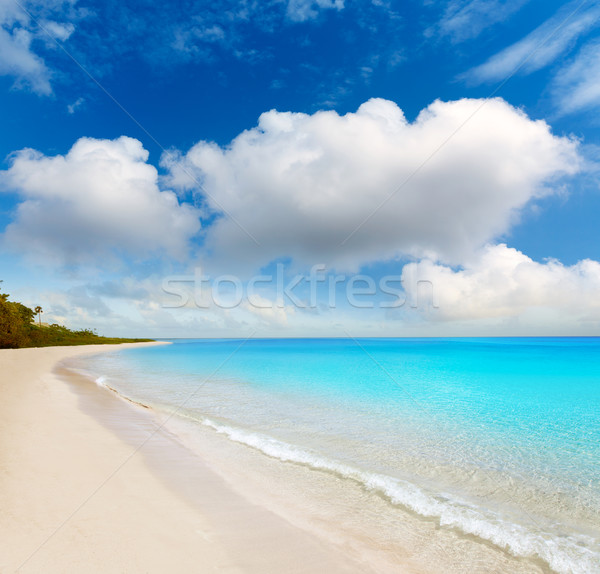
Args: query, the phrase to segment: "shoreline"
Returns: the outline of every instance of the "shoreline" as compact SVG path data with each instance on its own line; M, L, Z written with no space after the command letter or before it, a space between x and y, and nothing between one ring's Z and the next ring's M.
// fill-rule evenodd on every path
M95 376L101 376L99 384L121 402L131 408L144 409L144 415L151 415L158 425L164 425L179 447L184 444L194 457L198 457L236 493L259 507L268 509L286 521L336 547L355 560L370 565L370 569L382 573L436 572L461 573L471 564L482 567L479 571L502 571L535 573L549 572L546 565L534 558L518 557L486 540L457 529L445 527L441 528L438 520L397 504L396 500L359 479L286 457L282 460L276 455L251 442L236 439L211 424L188 416L185 409L176 416L136 395L128 396L104 383L104 370L100 369L94 375L81 365L87 384L96 387ZM182 478L182 473L164 464L165 459L173 461L173 452L157 451L148 455L148 461L153 471L175 487L178 492L187 492L190 502L197 498L196 489Z
M0 558L0 572L48 572L197 571L200 563L203 571L276 574L282 573L352 572L389 574L484 572L547 573L548 566L537 560L520 559L473 536L440 527L437 521L416 515L354 481L296 463L286 463L207 428L134 401L114 389L102 387L70 365L70 360L87 354L117 351L124 345L64 347L0 351L0 384L5 400L0 403L0 507L7 510L0 518L0 536L10 551ZM141 343L134 346L166 343Z
M159 428L151 416L88 382L64 381L54 371L57 364L72 357L112 351L144 344L33 348L0 351L2 401L0 407L0 535L5 549L0 558L0 571L5 572L135 572L181 572L204 571L264 573L293 572L370 572L369 565L348 557L340 549L234 492L227 483L168 433ZM171 477L163 476L147 461L158 458Z

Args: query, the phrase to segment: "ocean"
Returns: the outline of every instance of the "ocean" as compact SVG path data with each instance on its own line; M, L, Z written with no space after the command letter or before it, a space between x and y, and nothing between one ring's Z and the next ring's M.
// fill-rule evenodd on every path
M367 494L353 501L358 517L375 499L393 537L394 513L403 513L470 541L520 559L535 568L563 573L600 572L600 338L499 338L379 339L233 339L173 340L171 345L127 349L76 360L71 366L105 388L161 414L163 423L184 442L193 443L194 433L214 433L280 465L294 465L358 485Z

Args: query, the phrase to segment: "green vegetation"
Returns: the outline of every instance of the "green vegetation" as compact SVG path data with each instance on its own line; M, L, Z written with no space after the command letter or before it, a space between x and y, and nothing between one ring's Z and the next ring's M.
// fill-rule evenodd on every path
M0 293L0 348L42 347L51 346L65 346L95 344L114 344L136 342L145 342L152 341L152 339L132 339L103 337L88 329L74 331L57 324L42 327L41 318L42 308L38 306L33 310L18 302L8 301L9 295ZM34 315L39 317L39 326L34 323Z

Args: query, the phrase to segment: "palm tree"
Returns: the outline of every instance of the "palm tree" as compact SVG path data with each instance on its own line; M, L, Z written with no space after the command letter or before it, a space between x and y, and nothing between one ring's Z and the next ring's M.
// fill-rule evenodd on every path
M39 319L39 325L41 328L41 315L43 312L42 307L40 306L36 306L34 310L35 314L37 314Z

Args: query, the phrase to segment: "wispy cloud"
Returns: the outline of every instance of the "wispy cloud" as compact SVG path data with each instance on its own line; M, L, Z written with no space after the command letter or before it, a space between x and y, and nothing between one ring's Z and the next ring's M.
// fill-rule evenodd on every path
M446 9L438 24L427 29L425 35L430 37L436 34L448 37L454 42L461 42L476 38L486 29L501 22L505 21L531 0L451 0L447 5Z
M331 9L342 10L344 7L344 0L289 0L287 6L287 16L290 20L298 22L315 19L319 14L321 10Z
M55 40L64 41L70 37L75 28L71 20L77 18L77 14L73 7L76 2L64 2L60 0L47 0L35 3L24 0L17 2L13 0L0 0L0 74L15 77L15 87L21 89L29 89L40 95L50 95L52 91L51 81L53 73L42 56L43 50L55 49Z
M67 110L69 114L73 114L85 103L85 99L81 97L71 104L67 105Z
M490 58L483 64L472 69L463 76L474 83L482 83L502 80L517 70L522 74L529 74L550 65L574 47L578 39L588 33L600 24L600 5L595 2L586 6L579 0L574 0L562 8L552 17L519 41L501 51Z
M48 95L52 93L50 81L51 73L43 60L33 52L31 47L32 37L30 32L22 28L9 31L4 28L0 28L0 75L7 75L15 77L15 87L22 88L26 86L36 93L42 95Z
M214 62L231 56L246 62L251 59L255 62L259 60L258 52L266 52L269 43L266 39L281 32L282 28L293 27L305 22L318 21L318 16L324 11L341 11L344 7L344 0L263 0L259 2L243 0L215 0L211 3L189 3L185 10L173 10L169 3L149 3L143 12L134 6L114 0L108 0L96 7L96 17L107 23L101 43L96 30L87 30L81 35L89 34L85 41L86 53L91 53L92 44L96 55L96 45L106 52L101 55L108 60L116 54L140 53L154 64L158 62L170 66L178 60L185 61Z
M566 114L600 107L600 40L596 40L583 48L572 61L557 74L553 84L553 94L560 114Z

